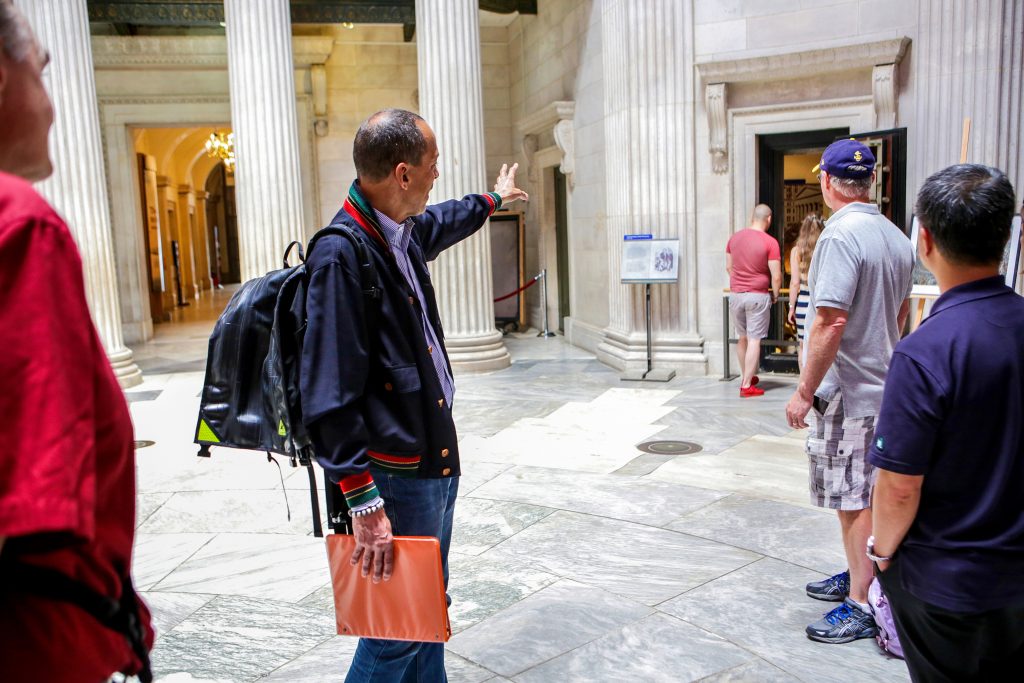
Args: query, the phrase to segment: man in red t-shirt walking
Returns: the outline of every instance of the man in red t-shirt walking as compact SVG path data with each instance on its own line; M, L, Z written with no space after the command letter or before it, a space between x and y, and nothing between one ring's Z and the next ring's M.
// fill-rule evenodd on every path
M726 249L726 268L730 276L730 310L738 336L738 358L742 376L740 392L741 397L761 396L765 392L756 386L760 351L760 341L767 335L771 305L777 301L782 281L780 248L776 239L767 234L772 218L771 208L764 204L758 204L754 209L750 226L734 234L728 242Z

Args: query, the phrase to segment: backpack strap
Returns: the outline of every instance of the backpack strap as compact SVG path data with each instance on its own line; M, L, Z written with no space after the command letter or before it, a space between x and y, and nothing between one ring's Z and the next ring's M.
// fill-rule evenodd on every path
M341 223L335 223L321 229L311 238L306 251L306 259L312 253L318 240L329 235L339 235L348 239L354 246L359 267L367 329L372 330L378 329L382 291L379 285L376 270L370 250L363 233ZM347 506L339 488L325 476L325 501L327 509L328 525L337 533L351 534L348 517L345 513ZM315 537L321 537L323 533L321 525L316 481L312 465L313 459L310 452L308 471Z
M318 240L323 237L330 235L338 235L346 237L353 245L355 249L360 272L360 280L364 295L368 329L378 329L379 301L382 295L382 290L379 285L375 266L370 252L370 248L361 232L351 228L343 223L337 222L321 229L311 238L306 251L306 259L312 253Z

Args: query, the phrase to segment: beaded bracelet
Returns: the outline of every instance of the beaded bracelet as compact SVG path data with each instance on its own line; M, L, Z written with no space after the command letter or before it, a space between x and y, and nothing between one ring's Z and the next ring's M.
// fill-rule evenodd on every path
M349 510L348 513L350 517L361 517L370 515L384 508L384 502L382 499L378 499L375 503L359 510Z

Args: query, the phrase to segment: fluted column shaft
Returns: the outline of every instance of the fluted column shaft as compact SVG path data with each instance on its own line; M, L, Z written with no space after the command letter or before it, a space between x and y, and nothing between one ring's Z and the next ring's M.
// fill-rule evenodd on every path
M609 272L614 274L609 293L609 323L598 356L607 363L623 369L646 361L643 285L618 284L624 234L651 233L657 239L680 239L679 284L652 286L652 333L656 360L680 369L692 364L694 372L703 372L702 342L696 333L696 249L694 157L693 4L674 0L651 0L644 2L608 0L603 7L603 35L615 38L603 41L603 69L605 82L606 198Z
M995 166L1006 172L1018 191L1024 182L1024 47L1020 36L1024 35L1024 5L1017 0L921 0L918 11L920 35L914 48L914 80L917 88L915 122L916 177L907 186L916 190L927 176L959 160L964 117L973 119L967 161Z
M418 71L421 114L435 131L440 152L439 177L433 189L432 201L441 201L487 190L483 117L478 4L476 0L432 0L416 3ZM479 233L444 252L431 267L450 359L456 367L473 370L492 370L508 366L511 360L499 332L495 329L489 232L487 226Z
M142 375L123 339L104 164L87 11L86 0L68 0L58 3L51 0L16 0L16 4L26 16L40 42L50 53L50 63L44 77L57 115L50 136L50 153L54 168L52 176L36 186L67 221L82 256L87 301L101 340L121 385L127 387L141 383Z
M292 240L303 241L305 233L300 168L289 4L288 0L224 0L232 124L235 143L237 220L243 281L280 267L280 260L286 246Z

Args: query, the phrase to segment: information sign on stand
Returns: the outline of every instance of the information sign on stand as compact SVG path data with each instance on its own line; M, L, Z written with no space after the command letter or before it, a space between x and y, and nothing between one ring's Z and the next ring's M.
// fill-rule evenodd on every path
M679 241L675 239L656 239L650 234L633 234L624 236L621 266L621 282L625 284L643 284L645 291L645 308L647 361L645 370L627 371L622 377L622 381L654 381L665 382L671 380L676 374L671 370L657 370L652 368L651 310L651 284L677 282L679 266Z

